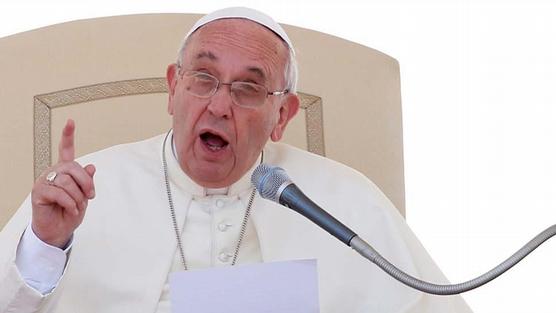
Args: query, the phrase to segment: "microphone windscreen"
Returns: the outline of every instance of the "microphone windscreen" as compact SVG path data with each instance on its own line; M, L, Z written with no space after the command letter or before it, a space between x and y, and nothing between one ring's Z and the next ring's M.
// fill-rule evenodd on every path
M280 187L286 182L289 182L290 180L284 169L266 164L262 163L255 169L251 177L251 181L258 191L263 198L279 202L279 196L278 192Z

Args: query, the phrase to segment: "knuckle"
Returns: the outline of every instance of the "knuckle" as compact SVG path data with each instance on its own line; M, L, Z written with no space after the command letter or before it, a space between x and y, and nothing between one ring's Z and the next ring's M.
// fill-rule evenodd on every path
M77 206L76 202L70 197L66 195L65 195L61 197L60 198L58 201L59 204L67 208L71 209L75 209Z
M31 194L31 199L33 204L37 204L44 198L48 195L48 191L43 185L39 184L38 184L32 189Z
M84 178L81 184L84 192L86 193L91 190L94 189L94 183L92 179L88 175L88 173Z
M65 172L70 172L76 168L76 166L78 166L77 162L73 161L61 160L57 165L58 169Z
M92 179L92 178L88 177L90 178L87 178L84 182L84 186L86 190L90 190L94 189L94 183Z
M82 192L78 191L80 192L76 192L76 198L75 200L79 203L83 203L85 200L86 199Z
M81 171L85 171L84 166L82 166L79 162L74 160L75 161L71 161L73 167L78 170Z
M39 204L39 202L36 196L32 196L31 201L32 206L33 208L38 206Z
M60 171L65 170L63 169L67 168L67 163L69 162L64 161L60 161L54 166L53 166L51 170L55 170Z
M59 175L59 184L64 185L62 186L66 186L70 184L71 184L72 180L67 174L62 174L64 175Z

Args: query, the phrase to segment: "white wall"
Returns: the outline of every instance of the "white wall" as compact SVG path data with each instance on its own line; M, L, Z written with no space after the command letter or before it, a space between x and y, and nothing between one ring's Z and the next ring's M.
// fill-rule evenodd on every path
M402 70L402 93L404 117L407 207L407 218L410 225L451 280L458 282L482 273L501 261L544 228L556 222L556 94L556 5L546 1L429 1L416 4L412 1L312 1L284 0L271 4L261 1L207 1L200 3L185 1L115 1L101 0L82 5L71 1L21 1L0 4L0 36L64 21L99 16L154 12L176 12L203 13L229 5L246 5L265 11L281 22L326 32L378 49L398 59ZM548 242L514 269L491 284L464 296L476 312L554 312L556 288L550 281L556 276L556 244ZM344 22L336 24L338 17Z

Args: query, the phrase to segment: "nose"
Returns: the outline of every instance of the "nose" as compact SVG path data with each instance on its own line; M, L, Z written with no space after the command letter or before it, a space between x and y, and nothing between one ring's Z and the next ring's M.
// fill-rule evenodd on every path
M230 90L230 86L226 84L221 84L218 88L214 95L210 98L207 106L207 110L212 114L217 117L219 117L227 119L231 117L232 113L233 99L232 101Z

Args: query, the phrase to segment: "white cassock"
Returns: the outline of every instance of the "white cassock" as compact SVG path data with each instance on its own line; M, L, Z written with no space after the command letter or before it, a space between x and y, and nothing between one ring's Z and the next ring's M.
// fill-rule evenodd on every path
M162 144L164 135L140 142L117 146L80 158L80 164L93 163L97 169L95 176L96 198L90 202L84 222L76 231L66 270L57 287L45 296L28 286L22 279L15 264L16 251L20 237L31 219L31 205L28 197L0 235L0 312L119 313L170 313L168 274L182 269L167 198L162 163ZM264 262L316 258L318 262L321 313L348 312L352 313L387 312L471 312L460 296L431 296L411 289L393 279L339 241L296 213L256 195L246 234L240 250L238 263ZM268 143L264 151L264 162L284 168L292 179L307 195L339 220L346 224L391 262L412 275L437 283L448 282L392 204L376 186L360 173L336 162L283 144ZM187 263L190 269L229 265L238 239L241 224L251 191L250 176L256 164L245 176L228 188L226 195L210 194L184 174L173 155L170 141L166 150L172 192Z

